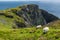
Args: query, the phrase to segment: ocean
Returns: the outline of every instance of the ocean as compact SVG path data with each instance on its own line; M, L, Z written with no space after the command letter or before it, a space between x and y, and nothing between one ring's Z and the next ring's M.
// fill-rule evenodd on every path
M25 2L27 1L23 1L15 2L17 1L11 2L6 2L8 1L4 2L0 2L0 10L3 10L9 8L14 8L22 5L29 4L37 4L41 10L42 9L43 9L56 16L60 18L60 3L51 3L41 2L35 1L31 1Z

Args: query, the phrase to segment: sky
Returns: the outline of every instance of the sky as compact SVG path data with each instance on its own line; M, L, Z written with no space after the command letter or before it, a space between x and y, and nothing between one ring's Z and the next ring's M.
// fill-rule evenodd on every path
M20 1L18 0L0 0L1 1Z
M1 1L38 1L49 2L60 2L60 0L0 0Z
M52 3L60 3L60 0L0 0L1 1L37 1L41 2Z

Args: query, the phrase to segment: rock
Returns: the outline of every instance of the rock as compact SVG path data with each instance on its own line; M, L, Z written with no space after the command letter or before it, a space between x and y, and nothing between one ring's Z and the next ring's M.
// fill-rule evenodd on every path
M13 16L11 15L4 15L6 16L4 17L13 18Z
M41 10L42 16L44 17L47 23L49 23L53 21L60 19L54 15L49 13L46 11L42 9Z
M39 8L38 10L38 5L32 5L34 4L30 5L27 5L26 9L25 7L23 8L22 9L19 14L19 12L16 13L21 16L22 16L22 18L23 18L31 25L36 25L36 26L40 24L43 25L44 23L44 19L42 15L41 16L41 12L38 12ZM29 11L27 11L28 8ZM24 15L25 16L23 16L23 15Z
M27 26L23 23L16 21L15 22L16 26L17 24L17 28L22 28Z
M34 4L32 4L28 5L22 6L20 11L17 11L17 15L23 18L24 18L24 19L28 24L37 26L38 25L44 25L49 23L55 20L59 19L59 18L51 14L44 10L40 9L39 9L38 5Z
M4 15L4 12L0 12L0 15Z
M6 10L0 11L0 15L2 17L2 19L4 19L5 20L5 17L7 21L9 20L9 22L7 22L7 25L10 24L9 26L11 27L12 26L15 29L17 25L17 28L23 28L23 27L32 27L32 26L37 26L37 28L41 27L42 24L42 26L59 19L59 18L47 12L48 12L42 9L40 9L38 5L35 4L28 4L28 5L24 5L18 8L6 9ZM12 25L15 24L16 26ZM1 21L4 22L4 21ZM4 13L3 12L4 11ZM9 23L9 22L11 22ZM2 15L2 16L1 15ZM1 19L1 18L0 18ZM10 21L11 20L11 21ZM10 23L11 23L11 24ZM38 25L38 26L37 26Z

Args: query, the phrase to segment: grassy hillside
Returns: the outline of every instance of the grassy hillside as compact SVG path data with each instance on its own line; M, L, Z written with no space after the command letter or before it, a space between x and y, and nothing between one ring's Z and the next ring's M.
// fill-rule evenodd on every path
M44 25L49 27L49 31L46 34L43 34L43 27L40 28L32 27L31 28L7 29L7 28L6 29L0 29L0 40L60 40L60 20L59 20L49 23L50 24ZM55 24L55 25L54 25ZM54 27L55 26L55 27Z
M0 10L0 28L9 28L9 29L13 28L17 28L18 26L16 25L20 24L21 24L22 28L24 24L24 19L16 15L16 10L20 10L20 8L10 8L12 9ZM17 23L18 23L19 24L17 24Z
M14 29L0 29L0 40L60 40L60 29L56 29L50 28L49 32L45 34L43 34L42 28L37 29L34 27L32 28L26 28Z
M47 26L51 27L55 29L60 29L60 20L56 20L56 21L51 22L46 25Z
M24 6L21 6L16 8L11 8L12 9L0 10L0 40L60 40L60 20L58 20L59 18L51 14L48 13L49 13L43 10L39 9L37 5L24 5ZM49 32L45 34L43 34L43 27L48 26L50 29ZM42 26L42 28L36 28L36 25L40 25L40 24L45 26ZM44 25L44 24L47 24L47 25ZM57 20L56 22L55 20ZM50 21L51 23L49 23ZM52 22L52 21L54 21ZM48 22L46 23L46 22ZM47 23L48 23L48 24ZM29 28L30 27L30 28Z

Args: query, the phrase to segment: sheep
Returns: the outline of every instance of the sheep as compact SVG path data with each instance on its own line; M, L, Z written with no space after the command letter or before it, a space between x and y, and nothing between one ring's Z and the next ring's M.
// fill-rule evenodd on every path
M36 29L43 28L41 27L43 26L40 25L36 26Z
M37 29L42 27L43 26L39 25L35 27L37 28Z
M44 27L43 30L44 35L45 34L49 31L49 27Z

